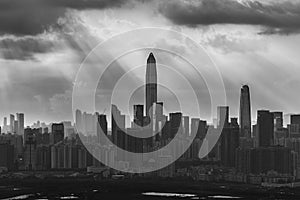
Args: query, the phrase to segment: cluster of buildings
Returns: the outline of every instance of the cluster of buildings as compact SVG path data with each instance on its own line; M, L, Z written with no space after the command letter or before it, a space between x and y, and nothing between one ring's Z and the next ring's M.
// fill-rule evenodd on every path
M289 124L285 127L283 121L283 113L266 110L258 110L256 124L252 124L250 94L250 88L246 85L241 89L239 118L230 118L229 106L219 106L217 112L217 124L209 125L206 121L199 118L191 118L180 112L164 114L163 109L164 103L157 101L157 82L156 61L152 52L148 58L147 62L145 92L145 105L134 105L133 112L133 119L130 126L126 126L126 117L116 105L112 105L110 120L103 114L97 113L93 114L76 110L75 124L68 122L48 125L38 122L31 127L24 128L24 114L10 115L10 124L5 117L0 138L0 167L10 170L27 170L84 169L91 166L98 167L104 166L95 157L101 156L108 163L126 169L131 168L133 173L137 167L134 161L130 162L123 160L123 156L115 147L135 153L142 153L153 152L167 145L175 139L177 146L160 156L161 160L155 160L146 157L142 159L146 167L152 167L158 162L166 162L187 144L191 143L190 147L184 152L176 162L159 171L159 175L171 177L184 174L191 175L200 179L213 178L212 168L199 166L191 169L175 167L178 162L185 162L198 161L209 162L211 166L218 166L218 170L224 169L226 180L249 180L244 177L265 177L270 174L295 180L300 178L300 115L291 115ZM214 147L205 158L200 159L198 154L201 146L211 143L208 136L221 130L221 135ZM107 145L104 137L108 138L114 145ZM145 134L147 137L137 137Z

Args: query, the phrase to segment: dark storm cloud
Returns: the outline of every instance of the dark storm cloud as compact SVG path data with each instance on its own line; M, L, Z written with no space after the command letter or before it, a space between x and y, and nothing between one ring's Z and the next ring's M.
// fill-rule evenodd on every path
M55 44L51 41L36 37L34 39L33 37L17 38L12 37L12 38L8 37L1 40L0 41L0 51L4 59L11 60L25 60L34 59L34 55L37 53L46 53L53 50L57 44Z
M299 32L300 28L300 5L299 1L295 3L286 1L281 2L277 1L272 3L266 4L256 1L245 1L242 3L232 0L201 0L197 1L167 1L160 6L160 12L166 17L174 23L180 25L192 26L202 25L225 24L261 25L267 28L263 33L268 34L280 33L282 34L287 33Z
M119 0L0 0L0 34L27 35L35 35L44 32L50 26L56 23L59 17L64 16L65 11L69 8L78 9L100 9L113 7L117 7L121 5L127 1Z

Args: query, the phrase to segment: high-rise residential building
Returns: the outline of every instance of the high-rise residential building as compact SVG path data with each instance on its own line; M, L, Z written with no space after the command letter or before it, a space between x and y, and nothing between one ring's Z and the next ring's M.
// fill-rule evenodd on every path
M146 99L146 116L149 117L149 111L153 104L157 102L157 77L156 62L155 58L152 52L150 54L147 60L146 75Z
M229 107L227 106L218 106L217 111L217 127L227 127L229 123Z
M20 135L24 135L24 114L22 113L17 113L16 116L17 116L18 126L17 134Z
M55 123L53 124L52 125L52 131L50 135L50 142L51 144L55 144L59 142L64 140L64 127L63 123Z
M257 112L257 125L256 129L257 133L258 145L260 147L268 147L273 145L274 143L274 120L273 113L267 110L260 110L258 111Z
M249 86L245 85L241 88L240 101L240 111L239 115L240 131L240 136L243 137L250 138L251 136L251 113L250 94Z

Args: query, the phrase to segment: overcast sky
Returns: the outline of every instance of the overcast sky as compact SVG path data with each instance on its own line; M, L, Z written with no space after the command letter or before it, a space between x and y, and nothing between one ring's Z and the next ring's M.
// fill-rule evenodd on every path
M300 0L261 0L257 1L231 0L166 0L160 1L126 0L0 0L0 121L11 113L24 112L27 126L37 120L49 122L53 122L72 119L72 112L71 99L73 83L80 64L89 52L99 43L117 34L143 27L160 27L178 31L185 34L204 47L221 72L225 85L228 105L232 116L238 116L240 87L244 84L249 84L251 92L253 119L257 109L266 109L283 111L287 113L300 113L300 55ZM129 70L124 66L119 63L119 71Z

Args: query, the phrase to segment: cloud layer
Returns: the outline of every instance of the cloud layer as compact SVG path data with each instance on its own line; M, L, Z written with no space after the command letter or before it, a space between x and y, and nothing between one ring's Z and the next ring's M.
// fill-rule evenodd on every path
M180 25L184 25L194 27L200 25L228 24L247 25L260 25L266 28L262 33L288 33L299 32L300 28L300 1L283 1L279 2L275 1L264 1L264 3L257 1L214 0L200 0L196 1L169 1L162 3L159 9L162 14L174 23Z
M50 26L56 23L59 18L63 16L67 8L80 9L100 9L120 6L125 1L119 0L20 0L0 0L0 34L27 35L34 35L42 33Z

